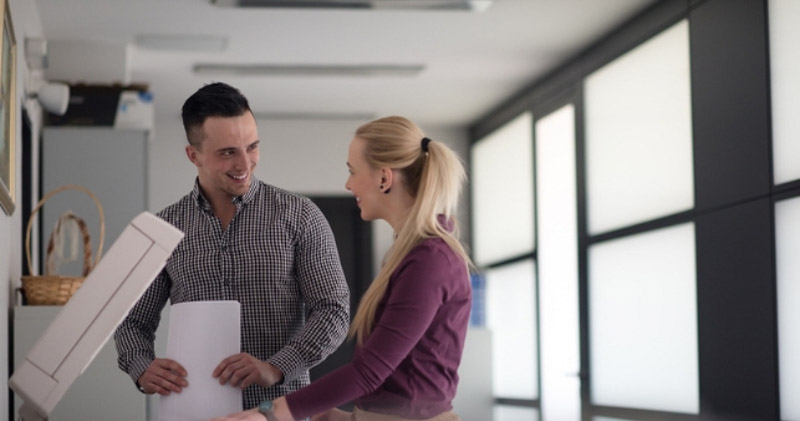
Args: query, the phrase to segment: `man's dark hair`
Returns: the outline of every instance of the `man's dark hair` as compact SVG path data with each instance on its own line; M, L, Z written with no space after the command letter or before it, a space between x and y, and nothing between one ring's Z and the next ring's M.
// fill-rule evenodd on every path
M188 142L197 148L202 140L199 132L203 124L208 117L237 117L251 111L246 97L236 88L221 82L215 82L203 86L186 100L182 108L182 119Z

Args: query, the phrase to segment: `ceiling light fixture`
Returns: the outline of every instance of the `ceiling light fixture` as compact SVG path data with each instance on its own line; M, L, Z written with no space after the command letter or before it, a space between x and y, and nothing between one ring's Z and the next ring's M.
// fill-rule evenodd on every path
M376 118L375 113L342 113L320 112L254 112L254 116L256 120L305 120L342 121L342 120L351 121L369 121Z
M349 9L392 9L415 10L451 10L474 11L486 11L491 5L494 0L210 0L214 4L221 7L263 7L286 8L326 8Z
M205 74L239 76L287 76L292 77L297 76L326 77L330 76L351 77L378 76L396 76L409 77L418 75L426 67L420 64L406 65L308 65L286 64L234 64L212 63L200 63L193 66L194 74Z

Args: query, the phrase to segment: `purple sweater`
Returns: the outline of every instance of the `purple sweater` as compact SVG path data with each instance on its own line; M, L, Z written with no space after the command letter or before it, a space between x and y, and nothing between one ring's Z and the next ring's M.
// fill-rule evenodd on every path
M440 238L430 238L424 240L410 251L391 275L387 292L377 308L374 329L362 346L357 348L352 361L300 390L285 397L295 419L302 419L354 400L359 409L414 419L429 418L452 409L451 401L455 397L458 381L457 370L461 359L471 306L471 288L465 262Z

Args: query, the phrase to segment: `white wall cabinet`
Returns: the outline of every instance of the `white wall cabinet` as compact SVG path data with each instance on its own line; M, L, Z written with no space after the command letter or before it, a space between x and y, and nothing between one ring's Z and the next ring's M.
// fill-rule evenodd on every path
M81 185L94 193L102 204L105 216L105 251L112 244L131 220L147 208L147 157L149 132L145 130L121 130L110 127L59 127L44 127L42 143L42 195L65 184ZM127 374L117 368L117 351L111 338L104 346L86 370L69 389L52 414L52 419L56 421L82 420L89 421L140 421L148 419L146 399L134 386ZM56 219L66 210L70 210L86 221L91 233L93 259L99 239L99 222L93 201L81 191L66 190L50 198L41 210L43 239L45 246ZM57 306L15 306L14 311L14 368L22 360L62 308ZM79 275L83 261L79 261L63 264L57 273L65 275ZM14 398L15 415L21 403L19 397Z
M101 202L105 215L105 250L112 244L131 220L141 212L147 210L147 184L148 130L122 130L109 127L85 127L59 126L44 128L42 143L42 195L65 184L78 184L90 190ZM85 220L89 226L93 247L95 251L99 240L99 223L93 201L81 191L66 190L50 198L43 208L42 232L45 246L55 222L64 211L69 210ZM60 274L79 275L81 261L63 265Z

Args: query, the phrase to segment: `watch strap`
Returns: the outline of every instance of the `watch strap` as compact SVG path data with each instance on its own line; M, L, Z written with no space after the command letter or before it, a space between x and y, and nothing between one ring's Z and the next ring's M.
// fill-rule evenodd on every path
M265 400L260 403L258 409L259 413L263 414L267 419L269 421L278 421L273 411L274 407L274 403L270 400Z

